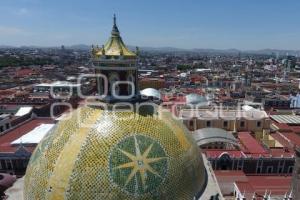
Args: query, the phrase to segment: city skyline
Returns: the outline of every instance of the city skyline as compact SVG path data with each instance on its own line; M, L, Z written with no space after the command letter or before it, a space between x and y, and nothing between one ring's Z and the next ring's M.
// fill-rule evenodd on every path
M253 0L249 1L233 0L220 1L188 0L181 4L179 0L128 1L78 0L3 0L0 9L0 145L0 199L13 200L78 200L82 199L131 200L159 199L186 200L251 200L258 199L299 200L300 196L300 61L298 14L296 1Z
M242 50L277 49L299 50L300 42L300 28L295 25L300 16L296 11L300 4L297 0L292 0L288 3L281 1L261 1L241 2L234 0L224 2L216 1L188 1L183 4L179 1L135 1L125 2L118 0L111 2L91 0L87 2L77 1L55 1L43 2L39 0L18 0L12 1L4 0L0 9L0 16L3 20L0 24L0 45L20 46L24 45L45 46L52 46L84 44L103 44L106 40L112 25L112 16L115 12L118 18L117 22L122 35L128 44L149 47L171 47L189 49L197 48L228 49L234 48Z

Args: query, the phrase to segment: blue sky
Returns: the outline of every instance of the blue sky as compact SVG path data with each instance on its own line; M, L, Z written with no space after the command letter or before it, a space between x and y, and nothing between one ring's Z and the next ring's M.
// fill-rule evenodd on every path
M103 44L108 39L111 29L113 12L118 16L118 25L125 43L139 46L193 48L208 48L225 49L229 48L250 49L274 48L281 49L300 49L300 0L294 0L112 0L5 0L1 0L0 9L0 45L34 45L47 46L81 44Z

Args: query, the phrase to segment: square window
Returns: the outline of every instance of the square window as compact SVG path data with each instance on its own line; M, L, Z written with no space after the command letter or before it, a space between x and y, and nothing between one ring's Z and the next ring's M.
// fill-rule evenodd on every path
M267 167L267 173L273 173L273 168L274 167L271 166Z
M245 122L243 121L240 122L240 127L245 127Z
M261 173L261 168L257 168L257 173Z
M116 81L114 82L113 83L111 89L112 95L114 98L119 99L131 99L135 94L135 86L133 82L127 81ZM131 91L129 92L131 92L130 95L128 90L128 94L124 95L120 95L119 92L120 94L120 86L123 85L129 87Z
M190 121L189 122L189 126L192 127L194 126L194 121L192 120Z
M261 122L259 120L257 123L257 127L261 127Z
M223 123L223 127L228 127L228 121L224 121Z
M211 127L211 121L206 121L206 127Z

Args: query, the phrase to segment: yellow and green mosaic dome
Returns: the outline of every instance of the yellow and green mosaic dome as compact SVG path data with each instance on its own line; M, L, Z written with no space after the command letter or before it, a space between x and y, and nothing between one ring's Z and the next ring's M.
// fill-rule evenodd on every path
M55 129L43 139L32 156L26 172L24 194L25 200L98 200L155 200L167 199L174 200L191 200L206 187L206 173L199 149L180 122L174 121L169 112L159 112L158 116L146 116L131 112L112 112L90 107L83 107L74 112L71 118L60 122Z

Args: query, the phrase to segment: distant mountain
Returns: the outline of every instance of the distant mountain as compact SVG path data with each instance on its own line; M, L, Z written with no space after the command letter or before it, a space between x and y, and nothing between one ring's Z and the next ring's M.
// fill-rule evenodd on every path
M215 54L232 54L245 53L249 54L268 55L272 55L277 56L275 55L282 56L289 55L296 56L300 56L300 50L287 50L271 49L253 50L249 50L229 49L202 49L198 48L190 49L186 49L170 47L140 47L141 50L146 51L168 52L187 52Z
M193 51L195 51L199 53L232 53L236 54L241 52L240 50L236 49L226 49L222 50L218 49L193 49Z
M145 51L151 51L166 52L184 52L186 51L187 52L192 50L186 49L184 49L172 47L140 47L139 46L140 50ZM128 48L135 49L135 47L128 46L130 47Z
M141 51L152 52L163 52L167 53L172 52L191 52L195 53L218 54L236 54L241 53L254 54L263 55L286 56L284 55L300 56L300 50L288 50L272 49L250 50L228 49L202 49L200 48L188 49L172 47L139 47ZM78 44L74 45L65 46L66 49L89 50L91 49L91 45L81 44ZM61 46L46 47L38 46L26 46L16 47L8 45L0 45L0 49L7 48L61 48ZM137 47L130 45L128 45L129 49L133 50L133 52L136 48Z
M166 52L186 52L203 53L238 53L242 51L235 49L218 50L220 49L199 49L201 48L188 49L172 47L138 47L143 51L149 51ZM130 46L128 46L129 48L134 50L135 48L136 47Z
M14 46L4 45L0 45L0 49L5 49L12 48L16 48Z
M86 50L90 50L91 49L91 45L79 44L75 45L67 46L64 47L68 49L73 49Z
M244 52L260 54L275 55L283 56L288 55L296 56L300 56L300 50L287 50L271 49L263 49L261 50L254 50L244 51Z

